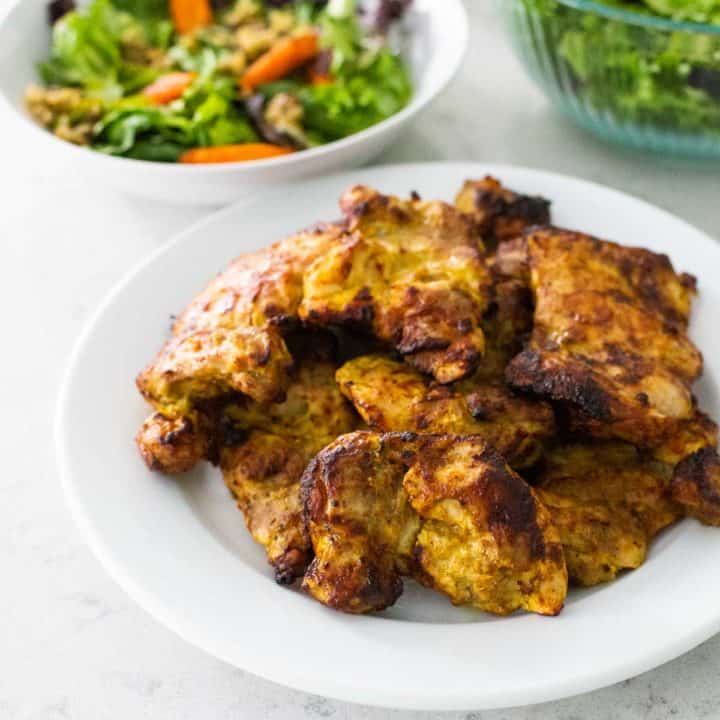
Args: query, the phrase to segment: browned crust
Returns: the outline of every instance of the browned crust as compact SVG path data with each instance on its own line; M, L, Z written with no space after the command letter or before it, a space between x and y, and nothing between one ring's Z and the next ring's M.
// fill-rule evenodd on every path
M608 422L614 419L612 408L612 398L586 368L584 363L570 361L558 369L554 363L544 359L541 353L527 348L513 359L506 370L506 379L509 384L519 390L560 401L573 403L584 410L591 417L602 422Z
M382 355L367 355L353 359L337 370L336 379L344 395L348 398L371 429L382 432L405 431L436 434L478 435L483 437L502 454L513 468L529 467L539 459L544 445L556 432L553 410L548 403L515 394L498 380L485 380L481 373L454 385L441 385L432 382L407 364ZM491 377L495 368L487 368ZM500 357L493 364L501 365Z
M381 443L378 436L369 433L357 432L343 437L319 453L308 466L301 481L301 490L306 520L316 554L304 577L303 587L322 603L334 609L354 614L382 610L392 605L402 593L403 585L393 552L369 532L364 523L373 521L371 509L362 521L352 516L334 521L325 514L329 505L341 512L343 500L337 492L337 484L349 475L360 481L372 475L376 454L380 451ZM397 466L389 469L387 476L388 487L377 490L378 495L387 492L389 496L397 494L403 468ZM332 563L320 545L324 542L336 549Z
M264 406L246 402L227 405L223 411L224 444L220 451L220 464L226 484L232 493L254 539L264 546L269 561L276 570L276 580L282 584L289 584L302 575L312 556L301 500L300 481L308 463L316 453L340 434L354 430L359 419L342 395L334 379L335 365L328 360L332 352L328 338L323 335L309 335L294 339L290 343L297 352L298 368L282 403Z
M324 224L285 239L259 251L240 256L212 280L175 320L171 338L137 377L138 388L147 401L169 418L190 414L199 400L239 391L260 403L272 402L281 396L289 380L292 363L283 335L298 324L297 312L302 298L304 273L308 264L321 255L342 235L343 229L339 224Z
M503 615L520 607L544 614L556 614L561 610L568 582L561 546L547 514L524 481L509 469L500 455L477 436L429 435L357 432L339 438L315 457L303 475L301 493L315 556L302 585L316 599L334 609L355 613L378 611L394 603L402 590L402 577L408 575L447 595L454 603L471 605ZM463 566L463 557L471 543L495 545L486 557L472 559L472 569Z
M307 463L307 453L300 443L287 438L263 433L252 433L245 442L237 446L222 449L220 464L225 482L243 514L247 526L253 537L265 547L268 561L274 568L276 581L280 584L291 584L303 574L313 555L305 525L298 483Z
M552 243L562 252L572 252L574 244L592 253L602 262L617 268L632 289L634 302L639 302L650 314L662 314L669 323L679 328L687 328L689 313L678 310L671 292L665 285L665 281L677 282L692 297L697 293L697 279L688 273L676 273L667 255L653 252L644 248L627 246L579 232L549 225L542 228L529 227L519 236L504 242L499 246L495 258L495 266L502 275L524 279L534 263L531 245L538 243L541 247Z
M169 474L183 473L190 470L201 460L208 456L211 444L209 435L199 422L186 417L175 419L166 418L159 413L154 413L145 420L136 437L136 443L142 457L149 469Z
M306 277L304 297L299 316L310 323L323 326L338 325L370 332L406 357L414 366L443 383L451 382L470 374L479 363L485 347L481 324L490 295L490 279L469 219L452 206L441 202L424 202L417 199L401 200L362 186L354 186L341 196L341 207L346 217L346 234L336 242L331 252L314 263Z
M478 441L476 436L430 435L418 435L413 439L416 446L414 463L425 481L422 495L415 498L416 506L430 508L434 503L447 499L457 499L463 506L475 508L475 518L487 525L492 533L503 536L509 543L516 542L522 534L527 538L531 558L538 559L546 556L546 545L541 531L537 523L537 504L528 485L516 473L509 471L506 461L495 448L483 443L472 456L472 465L466 469L468 474L473 472L474 466L483 466L483 471L475 481L461 486L438 483L434 475L439 463L444 457L443 452L461 443Z
M704 448L715 448L718 443L718 426L709 416L696 407L693 416L672 424L672 432L662 433L655 437L646 434L647 448L655 459L672 467L688 456ZM589 437L599 439L612 439L617 433L617 427L597 420L578 409L569 409L566 419L567 429L570 433L579 437Z
M703 523L709 525L720 526L720 459L715 448L704 448L692 454L677 465L672 480L672 493L675 500L682 505L687 514L695 517Z
M509 273L530 284L535 302L533 331L527 347L507 366L505 377L511 387L567 405L591 434L620 438L646 448L658 446L680 430L695 412L690 386L702 371L702 357L686 333L694 287L693 277L675 274L668 257L640 248L625 247L577 232L552 227L529 230L521 239L499 247L495 268L496 272Z
M560 536L571 580L585 587L614 579L620 570L637 568L644 562L649 542L661 530L683 516L681 508L672 500L670 486L671 469L628 444L617 442L587 442L557 445L546 454L544 465L535 482L535 490L550 514Z
M479 233L488 248L494 248L498 243L514 238L529 227L549 224L551 202L544 197L519 194L505 187L495 178L489 175L480 180L467 180L456 197L456 206L471 216L477 224Z

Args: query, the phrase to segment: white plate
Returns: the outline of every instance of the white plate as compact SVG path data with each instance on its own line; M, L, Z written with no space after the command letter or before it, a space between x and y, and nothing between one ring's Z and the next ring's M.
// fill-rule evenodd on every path
M176 313L235 255L267 244L317 220L337 217L336 197L347 186L359 181L399 195L417 189L424 197L451 199L465 178L494 174L515 189L552 198L556 223L669 254L678 268L698 275L700 291L693 318L693 336L705 353L706 374L698 389L702 405L717 418L720 414L717 381L720 376L720 337L717 332L719 249L707 236L669 214L636 199L588 182L532 170L488 165L427 164L371 168L276 190L261 198L223 210L195 226L158 251L122 281L99 310L77 345L61 394L56 427L60 467L70 507L91 546L111 574L141 606L188 641L231 664L292 687L353 702L419 709L476 709L539 702L594 689L645 671L685 652L720 629L720 532L686 520L658 537L644 566L612 583L587 591L570 593L565 610L556 619L518 613L506 619L452 607L440 596L410 584L396 607L372 618L342 615L275 584L261 548L251 541L217 471L206 467L177 482L148 472L134 449L133 435L148 410L133 387L134 374L151 358L168 332L171 313Z
M22 100L25 89L29 84L38 82L37 63L48 55L50 44L50 30L46 17L47 0L18 0L0 23L0 110L7 110L33 131L27 135L44 146L46 152L57 154L59 159L71 165L97 183L169 203L188 205L223 205L257 191L259 187L275 185L281 182L333 172L369 162L399 137L413 118L441 92L459 68L467 46L468 30L467 16L461 0L416 0L407 21L412 33L405 59L410 67L414 85L414 95L407 107L392 117L366 130L341 140L310 150L278 158L247 163L231 163L195 166L141 161L109 156L60 140L34 123L24 110Z

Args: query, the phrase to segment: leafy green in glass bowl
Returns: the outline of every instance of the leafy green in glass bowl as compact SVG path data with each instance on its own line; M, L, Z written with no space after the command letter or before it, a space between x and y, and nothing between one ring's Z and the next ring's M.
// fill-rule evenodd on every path
M532 76L561 110L581 125L609 139L655 150L704 157L720 157L720 0L500 0L517 51Z

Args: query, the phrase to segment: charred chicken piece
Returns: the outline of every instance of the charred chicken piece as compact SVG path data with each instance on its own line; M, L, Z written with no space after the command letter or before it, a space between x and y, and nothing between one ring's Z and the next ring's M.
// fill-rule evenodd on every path
M642 447L658 447L676 432L696 412L690 387L702 370L702 357L685 332L696 283L692 277L675 273L667 257L642 249L624 247L574 232L551 228L529 232L523 239L525 262L515 266L526 271L535 302L534 326L529 344L508 366L505 377L513 387L569 406L589 432L622 439ZM511 243L510 251L517 260L518 243Z
M152 470L173 474L189 471L201 460L209 456L211 445L211 436L198 415L194 420L187 417L169 419L158 413L154 413L145 420L136 437L136 443L147 466Z
M305 282L305 294L300 311L301 319L320 326L348 326L371 332L379 339L390 344L413 365L443 384L468 376L479 365L484 349L484 338L480 323L489 303L490 277L473 236L471 222L453 207L441 202L424 202L418 199L401 200L362 186L355 186L341 197L341 207L347 219L347 234L309 268Z
M646 448L655 459L670 466L674 466L693 453L706 448L716 448L718 443L718 428L717 424L696 407L693 414L688 418L677 423L675 431L662 440L660 444ZM585 437L604 438L610 439L614 437L614 429L610 426L605 426L601 423L590 421L582 414L571 411L568 418L569 428L572 433Z
M336 609L359 614L391 606L402 592L402 576L410 576L450 597L451 602L505 615L519 608L552 616L561 610L567 590L567 576L559 537L547 513L527 484L510 470L496 451L478 437L400 433L381 434L357 432L339 438L314 457L303 478L303 495L315 558L306 573L303 586L316 600Z
M720 459L715 447L707 447L690 455L676 466L672 480L672 491L673 497L682 507L686 514L695 517L704 524L709 525L720 526Z
M351 613L363 613L384 609L395 602L403 590L401 576L411 574L414 565L413 550L420 523L402 486L402 479L406 466L400 441L383 442L382 436L365 431L342 436L322 450L309 464L302 481L302 493L308 530L315 556L304 577L303 586L316 600L332 608Z
M456 197L455 203L458 209L472 217L477 225L478 231L488 249L493 250L500 243L518 236L528 227L539 225L548 225L550 221L550 201L541 197L518 194L505 187L496 179L490 175L480 180L467 180Z
M311 557L311 550L304 522L300 497L300 479L308 462L319 450L337 437L358 427L359 419L342 396L334 380L335 366L326 360L304 357L283 402L269 405L246 402L227 406L223 412L224 445L220 450L220 466L226 483L244 516L248 528L255 540L264 546L270 563L275 569L277 581L282 584L290 583L303 573Z
M673 500L670 487L671 470L668 466L644 456L631 445L618 442L564 445L556 447L545 457L545 467L536 486L537 496L547 509L560 534L570 579L579 585L590 586L614 579L620 570L637 568L644 562L650 540L662 529L682 517L682 509Z
M352 360L339 369L336 375L341 390L352 403L370 428L383 432L396 431L479 435L499 451L513 468L529 467L539 458L545 441L552 437L555 429L552 409L548 404L514 395L501 383L463 381L458 388L453 385L443 386L432 382L408 365L381 355L369 355Z
M299 234L261 251L240 257L218 276L190 304L173 325L173 336L137 378L137 385L144 397L161 413L170 419L192 414L195 407L209 399L241 393L260 403L272 402L282 395L289 380L293 362L284 340L284 332L297 321L297 312L302 297L303 273L313 259L325 253L341 232L336 226L326 225Z

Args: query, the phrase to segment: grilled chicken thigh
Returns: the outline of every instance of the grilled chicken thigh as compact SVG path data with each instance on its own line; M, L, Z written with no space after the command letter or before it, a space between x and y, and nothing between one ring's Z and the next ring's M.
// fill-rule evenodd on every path
M526 228L537 225L547 225L550 221L550 202L544 198L519 194L505 187L496 179L488 175L480 180L467 180L456 197L455 203L458 208L472 217L477 226L478 231L488 249L494 249L499 243L513 238L521 234Z
M690 387L702 370L702 357L685 333L696 282L689 276L676 274L667 258L642 249L624 247L574 232L550 228L529 232L521 241L506 248L516 262L519 250L524 251L524 262L519 267L525 271L535 299L534 326L529 344L509 365L505 374L512 387L566 404L591 434L616 437L643 447L660 446L681 428L696 411Z
M521 609L554 616L562 608L569 580L587 586L613 579L620 571L641 566L653 536L684 515L708 524L720 526L720 463L717 425L698 408L691 387L702 371L702 356L686 335L695 280L674 271L667 257L549 226L549 202L518 194L489 177L465 183L453 206L439 201L404 200L358 185L341 196L342 220L303 231L264 250L241 256L207 286L175 321L170 338L136 381L153 410L135 439L148 467L169 474L187 471L203 458L218 464L254 538L263 546L278 582L285 585L304 575L303 587L322 604L354 614L380 610L397 601L407 577L445 594L452 602L503 615ZM526 471L530 486L510 468Z
M673 501L671 490L671 468L657 461L645 457L632 446L621 442L601 442L557 446L544 459L545 466L535 490L539 499L547 509L560 534L570 579L581 585L590 586L613 579L621 569L637 568L644 562L650 540L663 528L683 516L682 508Z
M485 344L480 322L489 302L491 280L468 219L454 207L438 201L426 202L417 199L401 200L362 186L355 186L342 195L341 206L347 221L347 233L311 265L306 275L300 317L312 324L348 326L370 332L391 346L416 367L442 383L451 382L471 374L481 360Z
M272 402L281 396L289 381L292 359L283 337L283 330L297 322L297 311L301 301L305 268L313 259L326 253L341 231L336 225L325 225L298 234L260 251L239 257L198 295L174 323L172 337L137 378L137 385L144 397L163 415L173 418L191 414L200 402L234 393L241 393L260 403Z
M383 432L396 431L409 431L421 433L470 434L479 435L496 448L508 461L512 467L523 468L533 464L541 454L543 442L553 436L555 428L553 412L548 404L515 395L501 383L463 381L460 388L434 383L407 364L381 355L368 355L352 360L338 370L336 377L342 391L371 429Z
M301 361L296 377L290 382L284 402L263 406L251 401L225 407L223 415L224 442L219 454L220 466L226 483L244 516L248 528L255 540L265 547L268 559L275 569L278 582L289 583L302 574L312 554L305 527L300 498L300 479L310 459L321 449L337 437L358 427L359 419L341 394L334 380L335 366L326 360L313 360L306 358Z
M302 480L308 528L315 555L302 584L319 602L346 612L363 613L391 606L402 592L402 576L409 576L447 595L454 604L471 606L498 614L507 614L519 608L552 616L561 610L567 590L567 573L558 534L530 487L508 467L498 453L477 436L354 433L340 437L312 460Z

